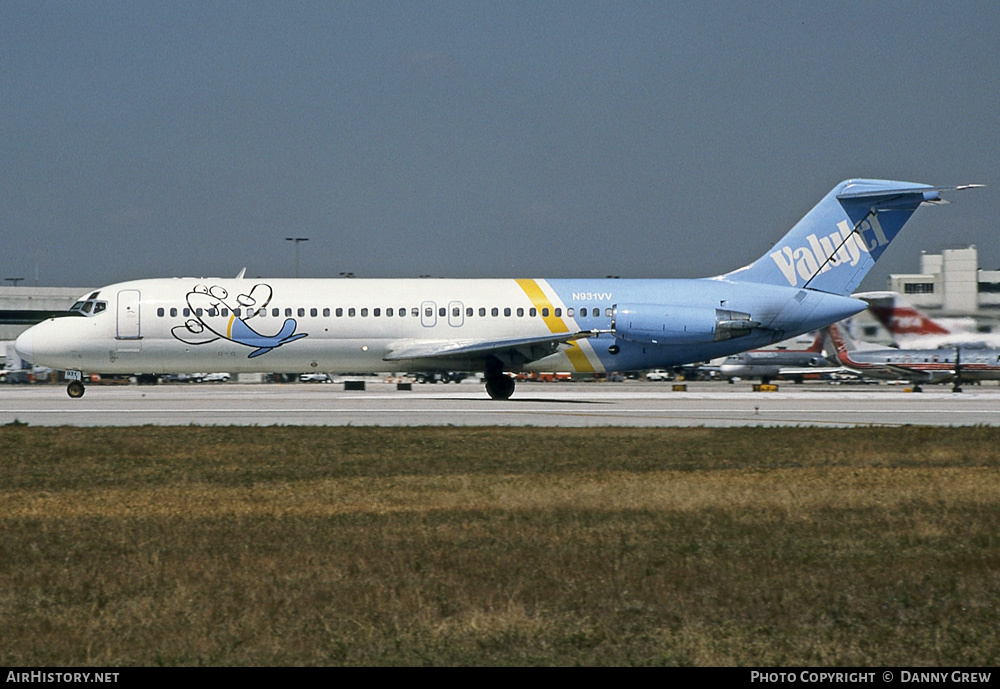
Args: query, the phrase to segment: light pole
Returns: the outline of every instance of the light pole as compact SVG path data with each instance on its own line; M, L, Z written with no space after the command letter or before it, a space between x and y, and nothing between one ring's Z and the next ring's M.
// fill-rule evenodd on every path
M19 282L26 279L23 277L5 277L4 280L11 282L14 287L18 287L17 286Z
M284 240L294 242L295 246L295 277L298 278L299 276L299 245L301 242L308 241L310 238L300 237L286 237Z

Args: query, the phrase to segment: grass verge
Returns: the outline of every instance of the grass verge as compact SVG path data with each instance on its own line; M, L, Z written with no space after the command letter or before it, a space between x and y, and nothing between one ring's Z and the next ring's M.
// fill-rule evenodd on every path
M0 436L0 665L569 665L993 665L1000 652L996 615L1000 607L1000 429L595 429L167 428L47 429L8 425Z

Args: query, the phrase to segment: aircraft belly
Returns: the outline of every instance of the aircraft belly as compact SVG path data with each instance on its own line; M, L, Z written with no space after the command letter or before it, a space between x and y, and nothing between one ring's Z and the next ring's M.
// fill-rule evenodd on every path
M556 353L525 365L523 370L534 372L575 372L575 369L569 357L563 352Z

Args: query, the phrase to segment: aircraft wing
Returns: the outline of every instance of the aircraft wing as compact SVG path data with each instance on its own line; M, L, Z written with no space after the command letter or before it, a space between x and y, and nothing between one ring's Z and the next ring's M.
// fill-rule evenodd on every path
M494 356L506 364L519 366L551 355L559 351L570 348L574 340L592 337L597 334L591 331L580 331L573 333L565 333L532 337L494 340L433 341L423 340L413 340L392 344L382 360L389 361L400 361L422 359L482 358Z
M915 382L940 383L950 381L954 379L956 375L956 370L936 370L926 371L899 365L895 365L889 364L887 368L902 377Z
M829 365L831 366L794 367L779 367L779 375L792 376L797 375L820 374L824 375L836 373L851 373L852 371L846 367Z

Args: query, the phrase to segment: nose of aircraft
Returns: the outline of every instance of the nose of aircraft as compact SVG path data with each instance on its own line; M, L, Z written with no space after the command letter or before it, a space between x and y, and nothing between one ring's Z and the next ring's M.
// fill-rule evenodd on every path
M16 354L23 360L29 362L33 362L34 346L34 337L33 328L29 329L16 338L14 346Z

